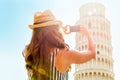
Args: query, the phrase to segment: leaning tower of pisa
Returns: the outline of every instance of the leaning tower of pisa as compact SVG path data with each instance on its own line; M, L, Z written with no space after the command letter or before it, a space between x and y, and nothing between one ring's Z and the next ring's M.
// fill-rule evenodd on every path
M77 25L82 24L84 24L88 29L92 37L96 51L96 58L89 61L85 63L81 64L79 64L75 65L75 70L74 79L77 80L114 80L113 66L112 49L111 41L110 28L110 22L105 16L105 9L104 5L103 5L99 3L88 3L86 4L81 6L79 12L80 10L80 18L76 23ZM79 33L76 33L76 38L75 36L76 42L76 49L79 50L86 50L88 46L87 45L87 40L85 36Z

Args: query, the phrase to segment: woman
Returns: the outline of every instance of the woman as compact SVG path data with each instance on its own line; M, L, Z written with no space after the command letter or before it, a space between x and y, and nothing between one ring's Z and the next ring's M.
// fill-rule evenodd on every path
M66 28L63 28L61 22L55 19L55 18L52 13L48 10L45 10L47 11L35 13L34 18L34 24L29 26L33 31L31 42L29 44L26 48L24 54L26 62L26 67L29 73L30 79L33 80L54 80L51 78L50 65L50 61L51 63L50 56L53 54L54 50L59 49L55 58L55 65L56 69L62 73L65 73L68 69L71 64L78 64L83 63L90 60L91 59L95 57L95 50L90 36L86 28L84 27L80 27L80 32L85 35L88 39L88 47L89 49L85 51L82 51L70 50L68 45L64 42L64 36L63 38L64 33L68 33L66 32Z

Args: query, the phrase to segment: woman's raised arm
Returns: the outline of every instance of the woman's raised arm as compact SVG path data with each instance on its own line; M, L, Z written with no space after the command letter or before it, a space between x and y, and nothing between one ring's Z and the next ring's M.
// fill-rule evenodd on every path
M95 58L95 50L94 45L92 41L91 37L89 33L85 27L81 27L80 30L81 33L87 37L88 41L88 50L83 51L71 50L64 50L66 49L59 50L58 55L57 53L55 64L57 69L62 72L65 72L71 64L80 64L88 61L92 59L93 58Z

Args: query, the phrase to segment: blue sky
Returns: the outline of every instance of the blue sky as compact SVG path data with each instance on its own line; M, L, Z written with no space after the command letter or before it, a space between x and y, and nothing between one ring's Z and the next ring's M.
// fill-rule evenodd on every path
M22 55L22 51L25 45L28 44L29 41L31 36L31 31L28 27L29 24L32 24L33 18L33 16L34 12L47 9L50 8L52 8L52 3L48 0L48 1L43 0L45 1L36 0L38 1L23 0L17 1L19 0L14 0L10 1L6 0L7 1L3 0L4 1L0 1L0 21L1 25L0 34L0 65L1 63L0 71L1 79L4 80L25 80L27 79L25 70L24 69L24 63ZM50 3L45 5L46 2Z
M111 24L111 31L113 50L114 66L115 80L120 80L120 76L119 78L120 72L120 61L119 63L120 55L120 37L118 37L119 32L120 28L119 25L120 13L119 6L120 8L119 2L120 4L119 0L76 0L18 0L10 0L12 1L6 0L1 0L0 3L0 29L0 66L0 72L1 80L26 80L27 78L27 77L24 65L24 59L22 56L22 51L25 45L29 43L31 36L31 31L28 27L28 25L33 23L33 17L35 12L44 10L49 9L54 13L56 18L62 20L65 25L67 24L74 25L75 23L79 18L79 10L80 6L88 2L99 2L105 5L106 9L106 17L110 20ZM74 40L71 41L73 42L69 42L69 39L74 36L72 35L70 35L66 37L66 42L71 45L74 45ZM73 80L73 78L70 79Z

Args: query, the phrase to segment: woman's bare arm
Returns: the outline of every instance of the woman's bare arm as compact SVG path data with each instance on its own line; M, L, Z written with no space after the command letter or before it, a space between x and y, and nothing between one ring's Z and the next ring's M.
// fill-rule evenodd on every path
M82 27L81 26L81 30L80 30L82 34L86 36L88 40L88 50L83 51L71 50L67 50L63 49L59 50L59 51L56 57L56 65L55 63L56 67L59 67L57 69L62 72L65 72L70 65L73 64L80 64L88 61L92 59L93 58L95 58L95 53L96 55L94 45L93 43L90 35L86 28Z
M67 54L63 55L67 58L65 59L69 58L67 59L71 58L70 59L69 61L72 63L77 64L83 63L90 60L90 59L95 58L95 50L93 42L91 37L89 33L85 27L81 27L80 32L87 37L88 43L88 50L83 51L71 50L64 52Z

